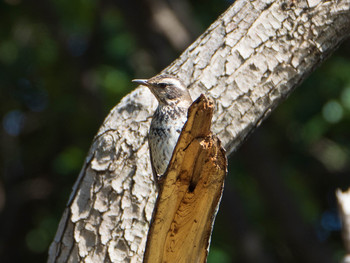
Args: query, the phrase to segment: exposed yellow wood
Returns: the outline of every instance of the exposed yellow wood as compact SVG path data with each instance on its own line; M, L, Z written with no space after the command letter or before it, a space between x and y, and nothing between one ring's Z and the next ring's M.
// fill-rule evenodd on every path
M226 155L218 139L212 134L210 130L213 113L213 103L202 94L192 105L189 110L187 123L185 124L167 171L161 184L149 234L144 258L144 262L154 263L161 262L175 263L188 262L206 262L210 237L213 223L221 196L227 167Z

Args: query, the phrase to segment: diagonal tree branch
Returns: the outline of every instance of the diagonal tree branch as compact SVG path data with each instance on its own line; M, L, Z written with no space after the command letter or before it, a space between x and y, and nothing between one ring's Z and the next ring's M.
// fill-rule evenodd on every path
M219 137L228 153L232 153L245 139L298 84L302 81L350 34L350 0L328 1L250 1L238 0L198 39L171 65L164 72L175 74L189 86L192 97L196 98L203 93L214 99L216 108L212 130ZM61 220L57 233L49 252L49 262L79 261L84 262L119 262L123 261L138 262L142 261L150 221L156 196L151 174L146 138L151 116L156 105L155 100L146 88L138 88L123 99L108 115L95 138Z

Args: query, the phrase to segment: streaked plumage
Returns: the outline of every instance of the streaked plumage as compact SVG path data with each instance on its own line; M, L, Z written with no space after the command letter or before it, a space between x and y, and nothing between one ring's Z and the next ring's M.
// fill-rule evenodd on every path
M187 88L180 80L173 76L167 75L160 75L147 80L134 80L132 81L147 86L158 100L158 106L153 116L150 127L149 134L149 143L152 167L157 182L165 172L184 124L187 119L187 111L192 102L190 95Z

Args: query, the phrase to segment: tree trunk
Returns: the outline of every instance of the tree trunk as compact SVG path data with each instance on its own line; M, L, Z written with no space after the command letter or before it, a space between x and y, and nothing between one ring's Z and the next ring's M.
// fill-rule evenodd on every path
M233 152L247 137L296 86L303 80L350 34L350 0L328 1L250 1L238 0L201 36L175 61L164 72L176 75L189 86L191 95L195 100L202 92L215 100L215 107L212 130L218 135L228 154ZM151 118L156 105L155 99L145 87L141 87L126 96L109 114L95 137L84 165L74 187L58 228L56 236L49 250L49 262L110 262L142 262L149 226L156 197L148 153L148 147L146 137Z

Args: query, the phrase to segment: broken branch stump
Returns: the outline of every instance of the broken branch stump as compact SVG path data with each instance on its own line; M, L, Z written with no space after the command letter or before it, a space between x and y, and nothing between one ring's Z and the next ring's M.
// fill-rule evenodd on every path
M159 194L153 215L151 226L149 231L144 259L144 263L177 262L206 262L209 244L214 221L222 194L225 176L227 171L227 161L225 152L218 138L210 132L214 104L202 94L191 106L188 113L188 120L185 124L164 177L160 184Z

